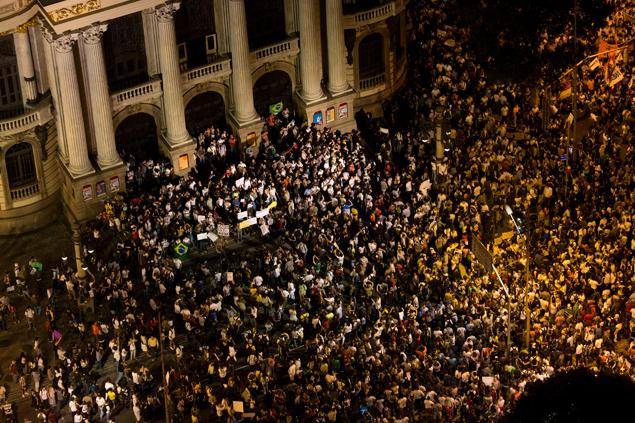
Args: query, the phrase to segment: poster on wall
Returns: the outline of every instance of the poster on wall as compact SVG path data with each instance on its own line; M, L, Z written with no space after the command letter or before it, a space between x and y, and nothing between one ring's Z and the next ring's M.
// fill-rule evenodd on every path
M339 105L338 118L339 119L346 119L348 116L348 107L347 103L343 103Z
M92 185L84 185L82 189L82 193L83 199L84 201L88 201L92 199L93 198L93 194Z
M249 146L251 146L255 144L257 140L257 136L255 132L251 132L247 134L246 139L246 144Z
M188 154L184 154L179 156L179 161L178 159L179 166L179 170L184 170L188 168L189 168L189 158Z
M112 176L110 179L110 190L111 192L115 192L119 191L120 187L119 179L118 176Z
M106 185L105 181L98 181L96 185L96 194L97 198L100 198L105 196L106 194Z
M335 108L333 107L331 107L327 109L326 114L326 123L329 123L334 121L335 119Z
M322 125L323 121L323 115L322 111L318 111L314 113L313 116L312 122L317 125Z

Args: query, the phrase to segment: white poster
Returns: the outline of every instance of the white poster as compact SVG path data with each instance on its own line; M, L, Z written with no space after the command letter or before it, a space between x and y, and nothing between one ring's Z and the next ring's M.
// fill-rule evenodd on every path
M219 236L225 237L229 237L229 225L223 225L219 224L218 226L218 230L217 231Z

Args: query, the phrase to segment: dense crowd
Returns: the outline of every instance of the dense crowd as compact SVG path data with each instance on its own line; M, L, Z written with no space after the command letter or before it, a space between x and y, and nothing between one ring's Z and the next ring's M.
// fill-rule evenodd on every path
M76 281L66 260L55 274L44 310L26 309L25 317L44 314L54 357L44 357L40 338L10 366L10 373L41 412L41 421L57 421L59 406L67 406L75 422L115 420L120 409L131 408L137 421L150 420L163 414L165 397L156 358L165 348L168 407L178 421L221 421L252 414L257 421L280 421L290 416L318 421L490 421L504 414L522 394L526 384L572 366L609 369L633 376L631 362L635 357L635 269L632 213L635 204L632 129L633 95L629 57L603 57L600 69L581 66L577 120L584 135L572 139L570 98L550 103L547 123L539 99L545 88L488 82L483 68L463 50L469 29L456 26L446 14L453 0L421 1L410 12L414 28L409 50L413 83L385 106L387 134L371 121L359 120L361 132L343 133L297 122L287 110L267 121L258 152L241 156L235 138L213 126L198 137L196 169L185 177L175 177L169 164L148 161L128 164L127 194L107 205L87 244L97 251L83 253L92 276L83 282ZM244 212L264 242L253 251L241 250L206 262L175 253L177 244L200 250L199 235L218 232L220 225L232 225L232 238ZM511 316L507 310L507 296L494 275L487 273L471 252L473 238L480 238L490 250L511 297ZM429 154L437 136L427 123L442 120L448 127L445 156ZM72 304L76 301L108 313L91 322ZM602 67L620 66L624 79L612 86ZM102 378L98 369L114 358L116 378ZM18 269L4 278L7 285L29 277ZM620 35L632 30L626 19L612 19ZM512 208L521 233L515 233L504 205ZM512 324L512 347L508 357L505 332ZM526 319L530 321L529 346L522 343ZM625 2L618 13L633 16L632 3ZM60 312L70 324L58 325Z

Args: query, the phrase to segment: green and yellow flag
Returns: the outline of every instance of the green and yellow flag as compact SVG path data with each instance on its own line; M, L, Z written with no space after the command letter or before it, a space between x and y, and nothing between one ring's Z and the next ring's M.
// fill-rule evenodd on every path
M180 242L173 247L175 252L178 256L182 256L186 255L189 249L188 246Z

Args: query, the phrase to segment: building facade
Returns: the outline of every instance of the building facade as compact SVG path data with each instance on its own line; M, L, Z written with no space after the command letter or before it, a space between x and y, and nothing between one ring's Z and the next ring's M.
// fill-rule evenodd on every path
M210 124L229 127L245 147L258 142L263 126L263 117L286 106L313 123L347 131L355 127L354 113L361 108L379 112L381 103L404 83L406 75L407 0L174 0L0 0L0 235L18 234L45 226L63 211L72 224L94 218L105 200L125 189L125 164L123 158L130 154L140 159L160 154L169 157L177 173L185 174L194 163L195 135Z

